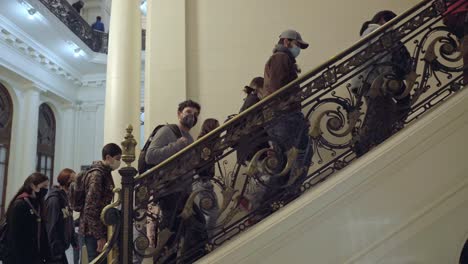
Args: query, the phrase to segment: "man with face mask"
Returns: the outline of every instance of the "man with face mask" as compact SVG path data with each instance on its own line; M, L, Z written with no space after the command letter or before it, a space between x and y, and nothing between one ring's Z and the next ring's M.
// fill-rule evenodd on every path
M147 151L145 158L147 164L151 164L151 166L156 166L165 160L192 143L194 141L189 131L196 125L201 108L199 104L191 100L187 100L179 104L177 112L178 120L177 125L166 125L158 130L152 139ZM162 217L159 227L160 230L168 229L176 235L180 221L179 213L180 214L191 191L191 182L186 184L178 184L169 190L167 190L167 194L160 194L164 197L158 199L158 204L161 211ZM175 243L174 239L175 235L173 235L166 245L170 247Z
M280 34L278 42L274 48L272 56L270 57L265 66L264 73L264 87L258 91L259 97L262 99L283 87L298 77L298 68L296 64L296 58L299 56L301 49L306 49L309 45L307 42L303 41L301 36L296 30L286 30Z
M80 218L80 227L79 231L82 245L86 245L88 254L89 261L93 260L103 249L107 239L107 228L100 219L100 215L104 207L112 202L114 183L112 177L111 172L119 168L121 162L122 150L117 144L109 143L102 148L102 160L93 162L91 167L85 177L85 191L86 195L85 202Z
M188 100L179 104L177 113L178 119L177 127L180 131L174 131L171 127L167 125L158 130L151 142L146 154L146 162L154 167L176 153L193 142L193 139L189 132L191 128L196 125L200 111L200 105L192 100Z
M279 35L280 40L273 50L273 54L266 63L264 73L264 85L262 90L258 94L262 99L280 89L296 79L299 71L296 63L296 59L302 49L305 49L310 45L302 40L301 34L294 30L286 30ZM281 115L270 124L266 129L272 141L276 142L276 146L285 153L293 147L299 148L301 150L306 149L308 142L307 133L308 127L308 123L305 119L301 111L301 102L292 102L289 106L288 112ZM292 88L299 90L299 85Z
M298 186L297 184L306 175L307 169L310 164L312 153L308 135L308 123L301 111L301 102L295 101L289 105L287 112L280 114L269 124L265 128L269 137L271 147L280 159L279 165L275 171L280 172L286 164L288 153L294 148L298 150L298 154L292 166L290 171L305 171L299 177L295 178L293 186ZM260 98L263 99L295 80L298 76L299 71L295 60L299 56L301 49L306 49L309 45L307 42L303 41L301 35L296 30L286 30L280 34L278 42L274 48L273 53L266 63L264 70L264 86L258 93ZM276 172L271 175L266 175L270 184L276 187L275 189L279 190L289 182L289 176L276 178ZM266 199L275 194L275 192L267 192L260 200ZM299 90L299 86L290 88Z

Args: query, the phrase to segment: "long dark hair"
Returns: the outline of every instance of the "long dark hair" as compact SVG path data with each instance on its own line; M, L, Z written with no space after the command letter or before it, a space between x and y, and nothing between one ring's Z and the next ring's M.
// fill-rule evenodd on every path
M10 202L8 206L7 212L9 211L12 205L17 198L17 197L23 193L27 193L27 194L31 195L33 191L31 185L35 185L36 186L44 182L49 180L49 178L45 175L41 173L37 172L36 172L31 174L31 175L27 177L23 184L14 196L13 198Z
M257 90L263 88L264 82L264 78L260 76L258 77L253 78L249 85L244 87L243 91L248 95Z
M203 122L202 126L198 139L202 137L218 127L219 127L219 121L216 119L212 118L208 118Z
M386 22L384 23L388 22L397 16L393 11L387 10L383 10L374 15L374 16L371 20L364 22L362 26L360 31L360 35L362 35L366 29L367 29L370 24L380 24L378 23L382 20Z

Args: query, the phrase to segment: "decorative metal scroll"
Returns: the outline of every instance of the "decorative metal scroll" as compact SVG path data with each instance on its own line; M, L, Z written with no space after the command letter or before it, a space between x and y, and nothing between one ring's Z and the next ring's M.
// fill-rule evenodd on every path
M133 254L141 258L153 258L156 263L190 263L213 250L274 212L338 171L452 96L463 87L462 41L442 21L448 6L454 3L438 0L425 0L380 28L353 46L317 68L299 78L235 117L191 145L145 173L136 177L134 188L135 205L132 209L134 226ZM282 122L297 119L301 112L307 125L305 146L295 137L297 130L291 130L291 148L271 132ZM174 203L180 210L170 220L160 212L169 199L182 200L180 204ZM202 178L201 174L216 167L214 177ZM407 49L408 56L397 57ZM296 110L299 104L301 111Z

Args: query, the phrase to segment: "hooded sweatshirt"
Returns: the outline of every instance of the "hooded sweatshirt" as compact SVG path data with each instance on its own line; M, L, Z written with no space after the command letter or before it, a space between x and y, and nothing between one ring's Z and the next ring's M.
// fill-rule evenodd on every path
M72 211L69 207L69 203L67 195L65 191L56 186L55 186L50 189L45 201L45 211L47 218L45 223L50 250L50 255L52 260L62 258L72 242L74 235L74 231Z

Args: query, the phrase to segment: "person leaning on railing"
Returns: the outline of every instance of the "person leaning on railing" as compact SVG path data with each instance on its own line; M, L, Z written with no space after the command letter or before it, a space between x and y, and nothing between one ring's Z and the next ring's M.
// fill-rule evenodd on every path
M196 218L202 222L201 226L205 226L205 221L197 205L193 205L194 216L182 222L180 215L192 190L191 179L184 182L171 183L159 193L158 203L161 213L161 221L159 224L159 230L169 229L173 234L166 243L166 248L174 248L181 240L185 240L179 253L183 254L193 246L192 240L200 241L206 239L206 230L196 230L190 224ZM191 100L187 100L179 104L177 111L178 123L176 127L178 136L172 129L170 125L162 126L156 133L152 139L146 154L145 159L146 163L152 167L158 165L165 160L192 143L194 141L189 132L194 127L197 122L201 108L199 104ZM171 261L176 258L176 252L167 258Z

